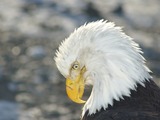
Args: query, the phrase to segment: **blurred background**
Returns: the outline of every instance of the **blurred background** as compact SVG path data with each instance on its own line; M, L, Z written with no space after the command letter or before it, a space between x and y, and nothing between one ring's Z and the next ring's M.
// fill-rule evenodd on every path
M122 26L124 31L140 44L144 52L144 56L147 60L147 64L153 72L153 76L156 83L160 85L160 0L0 0L0 120L79 120L82 106L71 102L68 98L65 91L65 79L61 76L56 67L53 59L57 48L61 41L65 39L74 29L87 22L103 19L115 22L117 25Z

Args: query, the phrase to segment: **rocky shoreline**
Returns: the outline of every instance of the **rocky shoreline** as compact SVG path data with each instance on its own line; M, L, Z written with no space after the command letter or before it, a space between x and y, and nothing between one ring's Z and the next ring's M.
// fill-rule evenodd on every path
M82 106L71 102L67 97L65 91L65 79L61 76L56 67L53 59L57 48L61 41L67 37L73 30L84 23L101 19L106 19L124 27L123 29L126 33L134 38L141 46L148 65L153 72L154 79L159 86L160 84L160 11L160 0L149 0L144 2L144 0L133 0L129 1L125 0L112 0L114 1L106 0L97 1L89 0L66 0L62 1L58 0L1 0L0 3L0 120L79 120Z

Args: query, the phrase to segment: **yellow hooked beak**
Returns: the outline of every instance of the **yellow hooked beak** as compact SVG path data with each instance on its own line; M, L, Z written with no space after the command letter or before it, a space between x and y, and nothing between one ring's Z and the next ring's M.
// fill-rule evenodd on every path
M85 103L85 101L81 99L83 95L84 91L84 85L85 87L83 76L84 71L85 73L85 68L82 68L82 69L79 75L77 76L75 80L72 80L69 78L66 79L66 91L69 98L73 101L77 103Z

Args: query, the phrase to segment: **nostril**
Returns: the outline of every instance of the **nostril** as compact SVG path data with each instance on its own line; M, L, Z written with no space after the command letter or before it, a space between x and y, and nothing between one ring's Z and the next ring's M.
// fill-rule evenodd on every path
M69 86L65 86L71 90L73 90L73 88Z

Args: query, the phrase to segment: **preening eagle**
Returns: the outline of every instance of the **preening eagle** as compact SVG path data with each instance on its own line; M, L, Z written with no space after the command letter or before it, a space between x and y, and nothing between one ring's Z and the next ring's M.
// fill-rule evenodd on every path
M71 100L77 103L85 103L82 112L82 120L160 120L160 88L153 82L151 77L149 68L145 64L145 60L142 55L142 52L138 44L133 41L132 38L123 33L120 27L116 27L113 23L102 20L93 22L86 24L82 26L76 30L66 39L62 42L56 54L55 60L57 67L61 73L66 79L66 90L68 95ZM90 96L86 102L82 98L84 90L86 84L93 86Z

